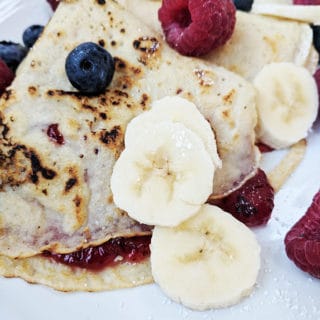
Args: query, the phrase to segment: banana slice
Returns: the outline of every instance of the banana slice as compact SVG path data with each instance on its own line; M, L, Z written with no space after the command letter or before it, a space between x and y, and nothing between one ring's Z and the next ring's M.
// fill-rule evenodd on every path
M300 21L311 23L316 25L320 25L320 5L294 5L290 4L268 3L254 3L251 12L257 14L270 15L278 17Z
M318 109L318 97L317 86L313 77L305 68L297 66L291 63L274 63L265 66L254 80L254 84L257 89L257 104L258 116L257 137L260 141L276 149L285 148L293 144L306 137L308 132L316 118Z
M111 178L111 187L115 204L120 208L126 211L134 219L144 224L167 226L175 226L196 213L212 192L213 186L214 166L210 157L201 140L197 135L180 123L162 122L149 126L145 126L135 140L127 146L115 164Z
M137 137L143 135L145 126L151 126L161 121L170 121L176 123L181 123L200 137L210 155L215 166L221 167L221 161L217 152L216 140L212 129L208 121L203 116L192 102L177 96L166 97L156 101L152 104L152 109L133 119L129 124L126 130L125 142L126 146L132 144Z
M214 206L204 205L194 217L175 228L155 227L151 242L151 266L154 279L168 296L174 300L192 309L203 310L214 308L226 307L235 304L250 294L256 282L260 267L260 248L252 231L229 214Z

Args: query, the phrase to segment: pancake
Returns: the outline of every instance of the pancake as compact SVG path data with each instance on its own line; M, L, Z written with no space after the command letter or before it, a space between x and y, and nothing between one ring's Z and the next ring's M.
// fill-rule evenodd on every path
M265 65L274 62L292 62L298 65L307 67L312 74L316 71L318 61L317 56L312 44L312 30L308 24L289 20L251 14L240 11L237 11L235 30L230 40L223 46L215 50L203 58L204 60L224 67L239 74L248 80L252 80ZM156 31L162 34L162 30L158 20L157 11L161 5L161 1L139 0L118 0L122 5L133 13L140 19Z
M92 245L97 245L115 237L141 235L150 233L150 228L136 222L114 205L109 182L114 163L123 149L123 139L126 126L131 119L151 106L152 102L165 96L177 94L194 102L211 125L216 135L218 150L223 166L216 172L214 180L213 197L220 197L233 191L255 173L258 161L254 130L256 123L255 92L251 84L232 72L197 59L182 57L169 48L159 35L114 1L75 0L62 2L40 38L19 68L16 78L11 87L2 97L0 104L1 116L0 177L0 253L13 258L34 256L46 250L54 252L67 253ZM115 59L116 69L114 79L105 92L97 96L85 96L72 87L65 73L65 60L70 51L79 44L88 41L95 42L105 47ZM63 136L63 141L54 140L50 134L53 129L56 136Z
M74 268L54 261L42 256L35 256L28 258L20 259L16 259L0 256L0 275L7 277L18 277L22 278L30 283L36 283L48 286L60 291L88 291L93 292L135 287L153 282L149 259L135 264L129 263L120 264L111 268L107 268L100 271L90 271L86 269Z

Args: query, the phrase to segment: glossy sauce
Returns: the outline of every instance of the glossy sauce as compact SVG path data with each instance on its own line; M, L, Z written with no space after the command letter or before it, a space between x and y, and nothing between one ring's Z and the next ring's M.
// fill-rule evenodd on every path
M139 236L128 238L119 237L119 238L112 239L101 245L84 249L68 254L53 254L49 252L44 252L43 255L51 258L60 263L71 266L87 269L91 271L100 271L105 268L114 266L124 262L136 263L140 262L150 256L150 249L149 247L151 239L150 235L146 236Z

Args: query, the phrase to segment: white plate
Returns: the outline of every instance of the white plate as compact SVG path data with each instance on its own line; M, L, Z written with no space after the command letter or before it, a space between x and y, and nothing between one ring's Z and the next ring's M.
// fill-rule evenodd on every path
M0 320L45 320L57 319L61 320L118 319L129 320L186 319L202 320L211 319L228 320L235 319L240 320L251 319L268 320L272 319L291 320L313 320L320 319L320 280L312 278L298 269L286 256L283 241L284 236L288 230L306 210L320 186L320 137L319 128L315 128L310 135L307 154L303 162L293 175L285 186L276 196L273 217L266 227L255 230L262 247L262 267L258 281L258 285L252 295L241 303L231 308L206 312L193 312L171 301L165 297L156 285L150 285L138 288L100 293L61 293L39 285L30 285L19 279L8 279L0 278ZM35 23L45 24L51 15L51 10L44 0L0 0L0 35L1 39L21 41L21 35L25 27ZM262 165L266 168L271 167L273 162L283 154L279 152L265 157Z

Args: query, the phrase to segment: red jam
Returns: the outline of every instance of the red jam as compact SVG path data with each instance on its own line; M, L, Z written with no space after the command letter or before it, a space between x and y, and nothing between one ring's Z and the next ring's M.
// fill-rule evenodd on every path
M83 268L92 271L99 271L105 268L114 266L124 262L136 263L140 262L150 256L150 249L149 247L151 239L150 235L146 236L139 236L128 238L119 237L119 238L112 239L101 245L84 249L68 254L53 254L49 252L44 252L44 256L53 258L56 261L70 266Z
M48 127L47 132L47 134L50 139L51 140L56 143L60 145L63 145L64 143L64 138L60 131L59 132L58 124L52 124Z
M270 152L275 150L271 147L265 144L261 143L257 143L257 147L258 147L261 153L265 153Z

